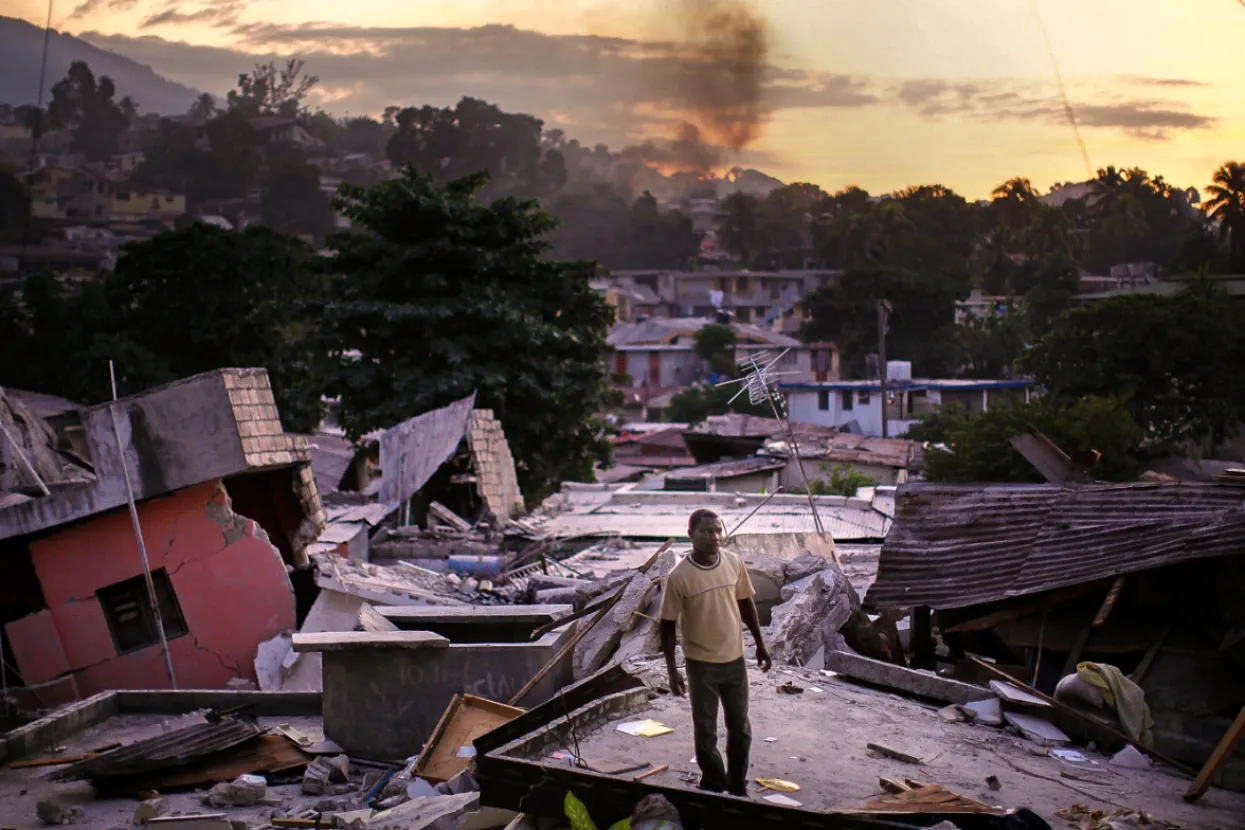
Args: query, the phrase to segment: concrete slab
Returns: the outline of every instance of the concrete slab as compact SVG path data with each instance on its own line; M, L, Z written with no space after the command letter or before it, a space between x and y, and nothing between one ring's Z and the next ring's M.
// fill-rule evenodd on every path
M310 634L295 634L291 640L294 652L326 652L375 649L442 649L450 647L450 640L435 633L423 631L367 632L346 631L342 632L322 632Z
M892 690L946 703L963 704L988 698L988 691L982 687L937 676L931 673L927 673L840 651L832 651L825 654L825 668L853 679L888 688Z
M533 628L572 613L575 608L571 605L551 605L477 606L460 607L422 606L383 606L376 608L381 615L399 624L408 624L418 622L454 622L474 621L495 623L531 624Z

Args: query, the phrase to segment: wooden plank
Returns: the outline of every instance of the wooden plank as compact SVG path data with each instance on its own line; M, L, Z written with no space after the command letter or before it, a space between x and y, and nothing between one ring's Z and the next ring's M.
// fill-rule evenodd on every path
M101 753L84 753L84 754L50 757L11 762L6 766L10 769L18 769L33 768L73 763L96 757Z
M1074 719L1093 730L1101 731L1135 747L1139 751L1188 775L1195 776L1196 772L1184 764L1154 750L1140 745L1123 733L1058 701L1053 698L1005 673L989 663L974 657L969 657L972 662L998 677L1014 684L1045 701L1065 715Z
M472 529L472 525L448 508L436 501L431 501L428 506L428 510L430 514L443 523L463 532L470 532Z
M1185 800L1191 802L1197 801L1209 788L1214 777L1223 765L1234 752L1245 733L1245 706L1240 712L1219 743L1184 795Z
M1061 676L1067 676L1075 671L1085 648L1094 630L1092 623L1086 625L1077 639L1068 655L1067 659L1063 667Z
M449 780L469 766L472 758L458 755L461 748L471 746L475 739L523 713L522 709L506 706L490 700L470 695L463 695L454 699L446 711L416 763L415 772L418 776L435 783Z
M1100 628L1106 621L1118 600L1124 586L1126 579L1126 575L1121 575L1116 578L1109 591L1092 624L1092 628Z
M866 748L878 754L891 759L915 765L920 765L923 761L921 759L904 752L890 748L880 744L872 743L867 743Z
M398 626L382 615L372 604L365 602L359 607L358 622L364 632L392 632L400 630Z

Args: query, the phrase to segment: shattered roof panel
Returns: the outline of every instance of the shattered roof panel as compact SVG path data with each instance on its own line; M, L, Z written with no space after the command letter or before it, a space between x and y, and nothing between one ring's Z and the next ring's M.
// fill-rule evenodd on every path
M476 397L474 393L445 407L422 414L385 431L380 437L380 461L382 472L379 502L392 504L403 502L421 489L428 480L453 455L466 433Z
M939 609L963 607L1065 587L1189 560L1245 553L1245 489L1238 486L1184 482L1093 485L1064 489L1054 485L949 485L922 483L899 488L894 526L884 545L877 578L866 600L873 608L927 606Z
M353 443L344 437L321 432L306 436L318 490L323 494L331 493L338 490L342 479L353 461L357 451Z
M691 510L682 505L633 505L621 504L602 507L588 513L566 513L552 518L541 529L559 536L592 535L619 535L632 538L686 538L688 520ZM891 521L876 511L847 507L839 508L818 506L818 514L826 531L836 540L884 539ZM812 514L807 505L771 505L759 509L744 525L740 532L756 534L816 533ZM749 516L750 510L714 507L727 529L732 529Z

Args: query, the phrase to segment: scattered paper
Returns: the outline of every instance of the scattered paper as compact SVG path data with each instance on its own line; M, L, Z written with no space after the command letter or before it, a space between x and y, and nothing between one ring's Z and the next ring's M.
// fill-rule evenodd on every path
M1081 763L1092 762L1079 751L1073 749L1055 748L1050 751L1050 755L1062 761L1073 763Z
M800 786L794 782L782 779L772 778L756 778L756 783L766 790L771 790L783 792L796 792L800 790Z
M829 670L822 669L820 673L824 676L829 678L833 678L838 676L838 672Z
M810 691L817 693L823 693L824 690L822 688L815 686L810 686Z
M617 728L619 732L638 737L654 737L671 733L673 729L664 725L656 720L646 720L619 724Z
M777 737L766 737L768 738L764 738L764 741L768 743L772 743L777 741Z
M803 807L802 802L781 794L775 793L764 797L764 800L780 806L791 807Z
M473 758L477 755L474 746L468 745L464 745L459 748L456 754L456 757L463 758Z

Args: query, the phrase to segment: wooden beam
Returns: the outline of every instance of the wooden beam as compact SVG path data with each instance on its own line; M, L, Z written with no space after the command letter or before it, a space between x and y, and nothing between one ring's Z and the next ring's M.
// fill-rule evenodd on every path
M1102 604L1092 624L1092 628L1100 628L1106 621L1118 600L1124 586L1126 579L1126 575L1121 575L1116 578Z
M1245 733L1245 707L1243 707L1185 794L1184 799L1190 802L1196 801L1208 790L1215 775L1234 752Z
M1141 684L1150 667L1163 645L1173 626L1170 622L1163 629L1151 645L1134 671L1130 678L1134 683Z
M1162 762L1190 776L1195 776L1196 772L1186 765L1156 751L1141 745L1118 730L1078 711L1013 677L990 663L975 657L969 657L971 661L998 678L1021 688L1046 702L1065 715L1083 724L1091 730L1098 730L1133 746L1139 751L1154 759Z
M1026 598L1020 598L1008 603L1006 607L991 613L942 628L944 634L989 630L1001 623L1035 614L1061 604L1093 592L1097 582L1068 587Z

